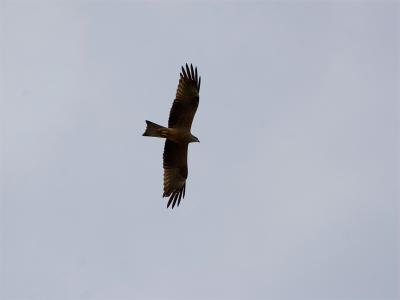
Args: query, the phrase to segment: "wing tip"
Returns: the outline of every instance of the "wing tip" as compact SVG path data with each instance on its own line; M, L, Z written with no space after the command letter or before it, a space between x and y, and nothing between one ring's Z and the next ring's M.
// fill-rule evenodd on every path
M184 199L185 195L185 189L186 183L178 190L176 190L170 193L165 192L163 193L163 197L169 197L167 205L167 209L168 208L171 206L171 209L175 209L174 208L176 204L176 207L179 207L181 200ZM172 206L170 205L172 204Z
M197 89L200 90L200 86L201 78L198 74L198 72L197 67L193 67L193 65L194 64L190 63L190 67L188 63L184 63L186 64L181 66L180 79L186 80L184 79L190 80L195 82L196 84Z

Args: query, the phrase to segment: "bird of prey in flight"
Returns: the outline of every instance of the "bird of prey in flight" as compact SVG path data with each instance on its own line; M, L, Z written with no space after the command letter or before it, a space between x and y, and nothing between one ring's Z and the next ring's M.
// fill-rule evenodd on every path
M201 79L198 75L197 68L193 68L192 63L190 67L186 63L186 68L182 67L178 86L175 99L171 108L167 128L146 120L147 126L143 136L166 138L163 156L164 180L164 186L163 197L169 197L167 208L172 204L173 209L176 203L178 207L181 200L185 195L186 180L188 175L187 157L188 149L188 144L194 142L199 142L198 138L191 134L191 125L199 103L199 95Z

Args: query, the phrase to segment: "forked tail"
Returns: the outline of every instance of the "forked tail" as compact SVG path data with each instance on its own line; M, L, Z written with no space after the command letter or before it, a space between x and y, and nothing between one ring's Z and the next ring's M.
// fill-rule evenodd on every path
M159 137L163 137L161 135L161 129L166 128L155 123L151 122L147 120L146 121L147 126L145 131L143 134L143 136Z

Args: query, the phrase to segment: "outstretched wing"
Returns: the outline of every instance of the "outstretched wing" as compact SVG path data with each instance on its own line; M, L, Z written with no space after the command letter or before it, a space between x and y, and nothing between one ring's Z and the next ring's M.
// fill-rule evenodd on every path
M193 68L192 63L189 67L186 63L186 71L183 66L180 74L180 78L176 94L176 98L173 103L170 113L168 124L168 127L173 128L184 128L190 130L194 116L196 112L199 102L199 95L201 79L198 75L197 68Z
M168 208L172 204L172 208L174 208L175 204L179 205L182 198L184 198L185 192L185 187L186 181L188 174L187 159L188 143L176 143L172 141L167 139L165 143L163 158L164 176L164 190L163 197L170 197L167 206Z

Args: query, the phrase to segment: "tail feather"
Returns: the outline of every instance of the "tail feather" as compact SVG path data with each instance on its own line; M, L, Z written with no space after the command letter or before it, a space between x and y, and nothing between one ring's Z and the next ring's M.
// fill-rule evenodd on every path
M161 137L160 129L166 128L162 126L147 120L146 121L147 126L145 132L143 133L143 137L144 136Z

